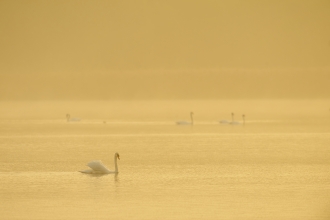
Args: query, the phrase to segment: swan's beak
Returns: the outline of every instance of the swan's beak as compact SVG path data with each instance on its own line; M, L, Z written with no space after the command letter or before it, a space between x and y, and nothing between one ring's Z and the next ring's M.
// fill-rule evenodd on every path
M120 161L120 157L118 153L117 157Z

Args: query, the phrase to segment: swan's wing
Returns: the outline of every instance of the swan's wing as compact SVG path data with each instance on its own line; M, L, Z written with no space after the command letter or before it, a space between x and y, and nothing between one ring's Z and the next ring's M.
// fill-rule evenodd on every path
M94 160L96 161L92 161L87 164L87 166L89 166L93 171L101 173L108 173L110 172L108 168L100 161L98 160Z

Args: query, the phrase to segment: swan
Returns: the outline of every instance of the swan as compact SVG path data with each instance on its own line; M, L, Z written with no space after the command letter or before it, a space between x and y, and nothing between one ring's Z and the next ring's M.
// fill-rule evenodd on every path
M232 119L231 121L226 120L222 120L218 123L225 124L232 124L234 115L234 113L231 113Z
M67 123L68 122L76 122L81 120L78 118L71 118L70 114L66 114Z
M234 121L234 114L232 111L231 115L232 119L231 121L225 120L221 120L220 123L222 124L226 124L237 125L242 124L238 121ZM243 121L243 125L245 125L245 114L243 114L242 117Z
M193 125L193 117L194 113L192 112L190 112L190 116L191 120L190 122L186 121L177 121L176 124L179 125Z
M95 160L88 163L87 166L91 168L92 169L80 171L79 172L87 174L108 174L113 173L117 174L118 172L117 157L120 161L120 157L118 153L116 152L114 155L114 157L115 171L112 171L107 168L100 160Z
M234 113L233 112L231 113L232 119L231 123L230 121L229 124L234 125L236 125L241 124L237 121L234 121Z

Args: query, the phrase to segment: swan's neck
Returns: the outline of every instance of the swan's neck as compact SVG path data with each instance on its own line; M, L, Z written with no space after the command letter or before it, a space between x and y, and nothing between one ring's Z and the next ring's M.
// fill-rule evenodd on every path
M68 122L70 119L70 115L68 114L66 116Z
M191 123L193 126L194 121L193 120L193 114L189 115L191 116Z
M115 168L115 172L118 173L118 169L117 160L117 155L115 154L114 158Z

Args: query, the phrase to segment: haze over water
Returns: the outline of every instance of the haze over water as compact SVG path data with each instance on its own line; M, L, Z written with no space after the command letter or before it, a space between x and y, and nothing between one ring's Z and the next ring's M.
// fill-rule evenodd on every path
M63 102L16 103L8 102L1 102L2 115L7 117L0 120L1 178L1 216L5 219L107 219L111 218L126 219L328 219L330 183L329 168L330 119L327 107L329 100L317 101L258 101L254 100L234 101L196 101L135 101L77 102L68 104L72 115L81 117L81 121L67 122L62 108ZM105 175L90 175L77 172L87 168L86 163L94 159L101 159L106 166L113 170L113 152L119 152L121 159L118 163L120 173ZM230 119L230 112L221 111L221 105L225 111L229 105L233 108L246 110L246 124L242 124L241 113L237 111L236 120L241 122L239 125L219 124L220 119ZM194 125L176 125L177 118L189 121L189 112L194 109ZM36 112L30 110L24 113L16 109L36 109ZM252 106L263 106L263 112ZM94 108L102 109L97 116ZM14 105L17 112L9 112ZM44 109L42 114L37 110ZM282 108L276 109L279 104ZM303 106L309 106L307 110Z
M328 1L212 1L88 1L16 1L2 0L0 7L0 219L230 219L329 219L330 193L330 94L329 90L330 72L330 5ZM77 171L86 170L88 161L101 160L110 170L114 170L114 152L120 153L119 174L89 175ZM192 122L189 113L194 112Z

